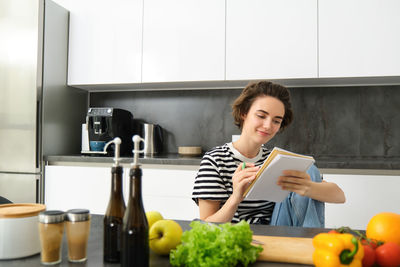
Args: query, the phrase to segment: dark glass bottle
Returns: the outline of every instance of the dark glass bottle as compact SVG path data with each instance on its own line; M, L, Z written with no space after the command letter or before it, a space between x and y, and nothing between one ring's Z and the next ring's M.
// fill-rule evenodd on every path
M141 188L142 172L141 168L136 163L130 170L130 190L128 204L123 220L122 237L122 243L121 260L122 266L131 267L137 266L144 267L149 266L149 238L148 233L149 229L147 220L143 205Z
M122 227L123 219L126 207L123 196L122 187L122 180L123 168L120 166L116 166L111 169L112 178L111 185L111 194L110 198L105 215L104 220L104 244L103 249L104 261L107 262L116 263L120 262Z

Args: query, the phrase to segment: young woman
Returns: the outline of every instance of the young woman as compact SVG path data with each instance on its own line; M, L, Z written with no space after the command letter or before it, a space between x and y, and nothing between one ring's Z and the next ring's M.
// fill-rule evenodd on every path
M198 204L200 212L200 219L211 222L238 222L243 219L251 223L269 224L276 203L262 200L244 200L243 194L255 176L259 168L270 153L263 145L272 139L277 133L285 128L291 123L293 116L289 92L285 87L265 81L252 83L247 86L233 104L233 114L235 123L241 130L240 138L234 142L215 147L206 153L202 160L196 177L192 196L194 201ZM290 170L286 170L278 179L278 184L283 189L319 202L342 203L346 200L343 191L335 184L324 181L320 182L313 181L308 173ZM246 168L242 170L242 162L246 163Z

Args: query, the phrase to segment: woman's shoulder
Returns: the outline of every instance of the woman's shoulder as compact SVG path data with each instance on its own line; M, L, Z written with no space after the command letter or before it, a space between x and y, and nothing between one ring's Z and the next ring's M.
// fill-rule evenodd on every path
M221 160L225 162L226 161L231 161L233 156L233 154L229 147L227 143L222 145L213 147L204 154L203 159L211 159L215 161L216 162L221 161Z
M205 154L206 155L212 155L210 156L225 154L230 154L230 150L228 145L226 142L225 144L217 146L214 147L208 150Z

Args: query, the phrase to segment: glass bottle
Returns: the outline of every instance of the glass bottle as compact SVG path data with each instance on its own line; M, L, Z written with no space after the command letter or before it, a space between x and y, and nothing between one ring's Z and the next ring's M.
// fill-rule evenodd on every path
M128 205L123 219L122 238L122 243L121 260L122 266L130 266L128 267L136 266L145 267L149 266L149 238L148 233L149 229L147 220L143 205L142 198L141 184L142 178L142 170L137 161L139 150L139 142L144 140L138 136L136 134L133 139L134 143L134 162L130 170L130 184Z
M120 263L121 241L122 227L123 217L126 209L123 194L122 175L123 177L123 167L119 165L119 146L121 143L121 138L116 138L112 141L115 145L115 155L114 160L115 162L111 170L111 192L109 201L104 218L103 251L103 258L105 262L116 263Z

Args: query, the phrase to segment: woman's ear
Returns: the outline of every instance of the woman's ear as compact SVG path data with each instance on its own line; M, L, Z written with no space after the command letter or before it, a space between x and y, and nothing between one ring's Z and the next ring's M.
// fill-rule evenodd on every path
M240 116L241 120L240 125L240 130L243 130L243 126L246 118L247 118L247 114L241 114Z

